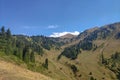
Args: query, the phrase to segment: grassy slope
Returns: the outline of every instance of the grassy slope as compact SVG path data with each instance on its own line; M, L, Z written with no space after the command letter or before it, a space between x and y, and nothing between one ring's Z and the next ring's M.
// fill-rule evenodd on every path
M45 74L55 79L60 80L69 80L67 79L71 80L75 80L75 79L72 74L72 77L71 74L68 74L73 72L66 66L58 62L57 59L58 55L61 53L61 49L60 51L56 50L58 51L54 50L50 50L52 51L45 51L45 55L41 56L43 57L38 57L37 55L37 61L41 62L39 63L44 63L45 59L48 58L49 62L49 66L47 71L43 72L43 74Z
M53 78L59 80L89 80L90 76L92 76L96 78L98 80L102 80L103 77L106 80L116 80L116 77L114 73L99 63L100 56L103 50L103 53L105 57L109 57L112 54L117 51L119 52L120 50L120 40L115 40L111 38L110 39L104 40L97 40L93 42L99 46L97 49L98 50L92 51L82 51L82 53L77 56L79 57L75 60L71 60L63 56L62 57L58 62L57 59L58 55L63 51L61 50L55 50L45 51L45 55L42 57L38 58L38 61L42 61L40 62L43 63L46 57L47 59L48 57L49 63L49 67L48 71L47 71L44 73L42 73L52 77ZM82 77L79 77L75 78L73 73L71 69L70 68L69 64L75 64L79 70L77 73L77 76L82 75ZM89 75L90 72L92 72L92 75Z
M5 61L1 59L0 62L0 80L52 80L52 79L46 76L39 73L30 71L24 68L20 67L19 66L9 62Z
M88 80L90 77L89 73L92 72L93 75L96 79L101 80L103 78L105 78L105 80L116 80L116 78L115 74L103 66L99 64L99 58L100 58L99 56L101 55L101 51L103 48L105 46L104 52L103 50L103 52L105 56L105 57L109 57L110 55L116 51L119 51L120 49L120 43L119 43L120 41L116 40L112 41L114 40L110 40L109 42L102 40L104 41L99 41L99 40L94 43L97 43L98 45L102 45L104 43L103 47L102 46L95 51L94 52L92 51L82 51L81 55L80 53L77 59L75 60L70 60L64 57L62 57L61 61L60 59L61 64L65 65L63 64L66 62L72 64L78 65L76 66L80 69L79 70L78 74L81 74L82 75L81 79L84 80ZM106 46L104 45L107 45L108 46Z
M104 76L105 80L115 80L115 74L113 73L109 70L103 66L98 63L100 54L101 54L101 50L103 47L104 46L100 46L97 50L93 52L94 51L82 51L82 52L78 57L76 60L71 60L65 57L63 57L59 60L61 61L57 61L57 57L60 53L63 50L59 51L53 50L49 51L45 51L45 55L42 56L44 57L37 56L38 62L39 60L41 64L44 63L45 58L48 58L49 62L49 69L42 72L45 76L41 74L39 73L33 72L28 70L24 68L22 68L14 64L7 61L1 60L0 61L0 80L4 79L5 80L22 80L20 79L25 80L50 80L50 78L46 76L49 76L53 78L53 79L60 80L89 80L90 76L89 73L92 72L92 76L94 76L97 80L101 80ZM105 57L108 57L113 53L120 50L120 45L119 40L110 40L106 47L105 48L103 52L105 55ZM78 78L76 79L73 74L69 66L66 64L70 63L68 64L74 64L78 67L79 71L77 74L80 75L81 73L82 77L78 79ZM106 44L106 41L102 40L102 41L97 40L99 41L95 41L96 44L101 45L104 43ZM63 69L60 69L61 68Z
M98 63L99 61L99 57L101 53L101 50L103 50L103 55L104 53L105 57L109 57L112 54L117 51L120 51L120 45L119 40L110 39L109 41L105 40L100 40L94 41L94 43L100 46L97 50L93 52L94 51L82 51L82 53L77 56L79 57L75 60L71 60L65 57L63 57L58 61L57 62L57 57L61 52L62 50L57 51L55 50L51 50L49 51L45 50L45 55L41 56L43 57L37 56L36 60L40 62L40 64L44 63L46 57L49 61L49 69L44 71L41 71L42 74L30 71L24 68L18 66L14 64L7 61L1 60L0 61L0 80L4 79L5 80L24 80L52 80L48 77L45 77L48 76L49 76L53 78L53 79L60 80L89 80L90 76L89 73L92 72L92 76L96 78L97 80L101 80L104 76L105 80L116 80L116 78L115 74L103 66ZM79 78L75 78L73 73L69 66L66 64L74 64L78 67L79 71L77 74L77 75L81 75L83 76ZM42 75L43 73L44 75ZM44 76L45 74L46 76Z

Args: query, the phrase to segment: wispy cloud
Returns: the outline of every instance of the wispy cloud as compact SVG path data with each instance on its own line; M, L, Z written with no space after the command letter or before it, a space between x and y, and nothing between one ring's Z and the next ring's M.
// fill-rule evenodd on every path
M24 25L26 26L20 26L21 28L26 29L36 29L42 27L42 26L28 26ZM48 27L44 26L45 27L47 28L45 29L53 29L58 28L58 25L51 25L47 26Z
M28 26L23 26L24 29L30 29L32 27Z
M26 29L36 29L40 27L38 26L21 26L21 28Z
M63 36L67 34L78 35L81 33L77 31L73 31L75 32L56 32L49 36L52 37L58 37Z
M46 28L51 29L59 28L58 27L58 25L50 25Z

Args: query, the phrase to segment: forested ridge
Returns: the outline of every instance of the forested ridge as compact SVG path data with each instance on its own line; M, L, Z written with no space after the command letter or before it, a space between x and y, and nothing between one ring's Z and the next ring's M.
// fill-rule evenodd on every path
M55 49L59 49L59 47L60 49L59 44L44 36L33 36L17 35L12 35L11 31L9 30L11 29L7 29L7 31L4 26L2 28L1 26L0 33L0 54L5 56L9 56L11 59L11 57L17 59L14 61L18 60L19 61L17 63L21 62L21 61L26 64L27 64L29 70L30 69L36 71L37 69L36 63L35 59L35 55L38 55L42 57L44 53L44 49L49 50L53 48ZM47 60L46 58L45 63L41 64L38 65L41 66L47 69L48 67L48 58ZM32 68L33 66L35 67L33 68ZM35 68L36 66L36 69L33 69Z

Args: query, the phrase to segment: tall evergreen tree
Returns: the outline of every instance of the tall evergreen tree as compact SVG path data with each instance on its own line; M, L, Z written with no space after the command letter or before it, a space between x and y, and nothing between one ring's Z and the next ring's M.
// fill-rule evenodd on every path
M48 69L48 58L46 58L45 61L44 67L47 69Z
M35 56L33 50L30 55L30 60L31 62L35 62Z
M29 53L29 47L27 46L25 46L24 50L23 48L23 53L22 57L23 61L26 61L24 62L29 63L30 56Z
M74 74L76 74L76 73L78 70L76 66L75 65L71 65L71 68Z
M102 52L101 57L101 62L103 65L104 61L104 57Z
M1 31L2 36L5 36L5 30L4 26L2 26Z
M10 29L7 29L6 35L7 33L7 38L11 38L11 33Z

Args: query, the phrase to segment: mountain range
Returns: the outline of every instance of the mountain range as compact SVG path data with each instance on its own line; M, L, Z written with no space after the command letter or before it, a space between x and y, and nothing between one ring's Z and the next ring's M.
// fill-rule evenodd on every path
M110 24L99 27L95 27L90 29L88 29L82 32L77 36L71 35L73 34L67 34L63 36L55 38L53 37L48 37L40 35L41 36L34 36L16 35L12 35L10 29L5 30L5 26L1 27L0 36L0 80L120 80L120 22Z

